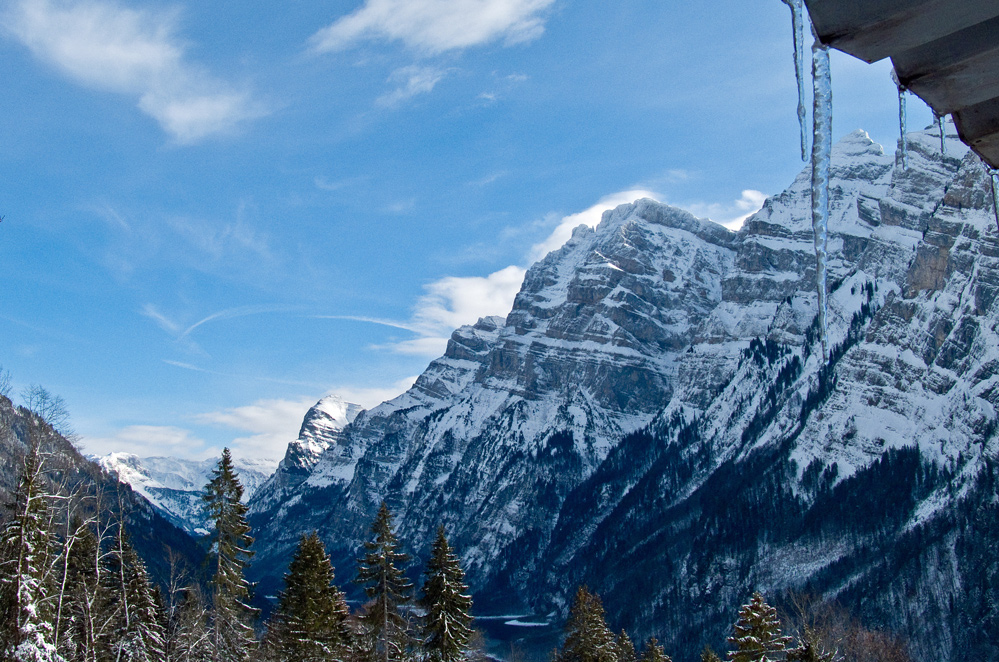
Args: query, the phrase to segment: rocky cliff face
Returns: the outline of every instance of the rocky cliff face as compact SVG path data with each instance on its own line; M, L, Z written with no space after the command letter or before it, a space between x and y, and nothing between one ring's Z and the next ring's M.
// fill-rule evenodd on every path
M306 479L324 451L337 443L341 438L343 429L352 422L363 409L358 405L346 402L335 394L323 398L308 411L304 419L297 439L289 444L284 457L274 472L251 496L253 507L258 510L277 507L294 496L301 483Z
M719 647L739 605L751 591L807 590L846 602L860 617L908 636L918 659L950 659L960 651L995 658L995 644L971 640L972 622L999 624L990 592L999 578L999 561L990 541L999 530L996 502L999 328L999 244L989 185L979 162L952 136L943 157L937 134L910 134L908 171L858 131L834 148L831 197L829 357L822 357L815 322L816 302L807 170L735 233L648 199L608 212L596 231L580 227L566 245L531 268L510 314L461 329L408 393L360 415L323 454L292 496L252 507L252 522L258 530L258 577L274 584L299 533L317 527L346 574L381 499L395 511L400 534L420 555L441 521L462 553L479 610L563 608L576 584L585 582L603 595L613 623L642 637L654 634L679 656L692 657L706 642Z

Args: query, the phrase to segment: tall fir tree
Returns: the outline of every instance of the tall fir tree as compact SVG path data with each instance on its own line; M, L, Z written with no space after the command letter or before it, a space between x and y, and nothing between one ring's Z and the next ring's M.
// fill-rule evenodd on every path
M585 586L579 586L570 609L570 615L565 627L566 635L563 647L557 654L556 662L617 662L617 645L615 637L606 623L604 609L598 596L589 592Z
M423 586L420 604L426 612L422 627L422 646L425 657L430 662L457 662L466 658L466 651L472 632L470 628L472 599L464 582L464 574L457 556L449 545L443 524L438 529L426 570L427 578Z
M290 662L316 662L345 660L350 644L347 623L349 612L343 593L334 584L334 570L318 533L314 531L302 536L285 578L285 589L280 593L278 605L268 630L268 643L276 649L278 658Z
M781 635L780 624L775 608L766 603L760 593L755 592L750 601L740 609L739 618L733 629L733 636L728 638L728 642L736 647L727 655L729 662L761 662L777 660L785 656L787 644L791 641L791 637Z
M214 662L241 662L247 658L256 641L252 624L258 611L248 605L251 595L251 584L245 579L244 570L253 554L249 548L253 541L246 518L248 507L242 503L243 489L236 474L229 449L225 448L206 488L203 499L209 519L215 525L211 535L213 576L211 580L211 648Z
M9 508L9 515L0 536L0 603L3 609L2 635L4 659L28 662L55 662L63 659L54 645L53 616L49 596L51 591L49 567L53 549L49 501L54 497L49 491L44 470L45 455L41 449L41 435L48 426L33 415L29 421L29 449L23 460L13 502Z
M371 528L374 540L364 543L366 553L360 561L356 582L362 585L369 600L361 619L370 636L373 656L381 662L392 662L406 659L412 644L408 621L401 608L410 601L413 584L405 577L404 568L409 559L408 555L398 551L399 544L392 528L392 518L387 506L383 501Z

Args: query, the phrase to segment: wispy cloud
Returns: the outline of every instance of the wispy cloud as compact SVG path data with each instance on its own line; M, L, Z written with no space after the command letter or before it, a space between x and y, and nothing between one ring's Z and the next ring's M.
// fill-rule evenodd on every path
M545 12L555 0L366 0L363 6L313 35L310 42L312 48L319 53L343 50L365 40L401 41L408 47L431 54L460 49L502 40L509 44L523 42L537 38L544 30Z
M419 329L414 324L410 323L372 317L348 315L314 315L314 319L334 319L369 323L419 333Z
M257 262L274 260L267 236L247 222L247 216L251 216L246 203L241 203L235 211L234 218L230 220L213 222L202 219L174 216L166 219L165 224L190 247L201 253L200 259L207 257L215 261L234 256L244 257Z
M251 434L245 436L235 437L230 444L231 448L240 455L253 458L277 460L282 457L289 442L297 438L300 427L305 414L316 401L312 398L302 398L295 400L279 399L259 400L249 405L229 408L197 415L194 419L199 423L217 426Z
M346 188L354 186L364 181L367 178L361 177L354 177L338 180L331 180L325 177L318 176L314 178L314 185L321 190L333 192Z
M168 317L154 305L149 302L140 310L140 314L152 320L164 331L173 337L175 341L190 350L203 354L203 350L195 343L191 337L192 333L200 327L210 323L254 315L287 312L301 310L299 306L283 305L254 305L237 307L221 310L206 316L191 324L182 324ZM193 367L186 364L173 364L182 367Z
M110 436L86 436L80 441L88 453L102 455L112 452L129 452L141 457L156 456L172 456L194 458L203 458L211 453L203 440L195 436L189 430L172 426L132 425L121 429Z
M387 81L395 86L394 90L383 95L376 100L377 105L388 108L393 107L418 95L431 92L439 81L447 74L445 70L426 66L413 65L394 70Z
M747 189L742 191L740 198L729 203L691 203L682 205L696 216L708 218L732 230L738 230L746 219L761 208L766 199L767 195L757 190Z
M580 212L563 217L554 230L545 240L533 246L529 255L529 259L532 263L542 258L550 252L559 248L571 237L572 230L580 224L595 228L599 223L604 212L620 205L630 203L641 198L659 199L658 194L643 189L632 189L605 196L592 206Z
M505 315L510 311L516 294L520 289L526 270L512 265L483 277L445 277L425 286L426 292L416 303L413 318L414 325L428 336L445 332L449 335L451 330L465 324L473 323L481 317L492 315Z
M93 88L135 97L139 108L154 119L180 144L194 143L214 134L230 132L243 122L267 114L266 108L247 91L238 89L218 79L185 57L183 42L175 35L178 11L160 12L127 8L114 2L97 0L62 1L42 0L19 0L0 19L7 31L29 48L36 57L52 66L77 83Z
M477 180L472 181L467 183L471 186L478 187L484 187L493 183L507 175L507 171L496 171Z
M514 299L521 286L526 270L517 266L510 266L483 277L443 277L424 286L425 294L418 299L409 320L399 321L360 316L338 315L319 315L314 317L324 319L337 319L376 324L411 332L418 337L379 345L371 345L371 349L386 349L396 353L434 358L443 354L449 337L455 328L474 323L481 317L493 315L505 315L511 310Z
M399 380L385 387L363 387L348 385L341 385L333 388L329 391L336 394L346 401L357 404L369 409L383 402L391 399L401 394L410 388L415 382L418 376L414 375Z

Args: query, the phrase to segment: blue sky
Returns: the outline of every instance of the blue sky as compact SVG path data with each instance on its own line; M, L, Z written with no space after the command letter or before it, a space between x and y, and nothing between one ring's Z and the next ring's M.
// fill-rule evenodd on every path
M309 405L330 391L369 406L400 392L439 354L451 329L485 314L506 314L525 268L581 222L596 223L601 210L646 194L722 222L736 221L789 184L800 169L789 12L779 0L696 2L574 0L352 0L225 3L135 0L0 0L0 216L0 365L13 377L13 397L31 383L64 397L83 444L92 453L114 450L201 457L229 444L240 454L278 459ZM897 107L887 62L870 65L833 53L835 137L861 127L892 150L897 138ZM931 121L921 101L909 99L911 127Z

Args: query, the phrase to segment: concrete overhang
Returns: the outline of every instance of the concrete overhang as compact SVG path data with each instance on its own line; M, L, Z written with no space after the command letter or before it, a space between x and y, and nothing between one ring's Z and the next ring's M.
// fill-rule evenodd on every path
M874 62L890 56L901 84L921 98L937 113L952 115L961 139L994 168L999 168L999 0L804 0L819 38L823 43L868 62Z

